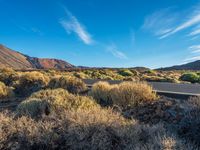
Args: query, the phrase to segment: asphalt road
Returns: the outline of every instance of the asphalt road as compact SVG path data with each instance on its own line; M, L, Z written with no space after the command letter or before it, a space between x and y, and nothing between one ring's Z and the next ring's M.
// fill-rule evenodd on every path
M200 84L180 84L174 83L158 82L148 82L148 84L149 84L153 87L154 91L155 91L161 94L163 93L164 94L178 95L195 96L200 96ZM95 83L99 81L104 81L106 80L97 80L87 79L83 81L89 86L91 86ZM106 81L112 84L118 84L124 81L112 80Z

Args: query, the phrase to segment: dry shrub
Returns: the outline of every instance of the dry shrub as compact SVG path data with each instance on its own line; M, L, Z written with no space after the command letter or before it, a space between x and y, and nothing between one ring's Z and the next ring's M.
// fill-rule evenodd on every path
M49 84L49 87L52 88L62 88L67 90L71 93L76 94L82 92L84 92L87 88L86 84L80 79L73 77L67 76L64 76L60 77L56 77L52 79L51 80Z
M24 116L22 115L28 116L32 118L36 118L41 117L45 115L48 115L49 114L51 110L49 102L45 100L37 99L30 99L26 100L22 102L18 105L17 110L16 109L17 116Z
M96 102L92 99L88 97L82 96L76 96L63 89L59 88L60 89L49 90L51 89L43 90L42 90L38 92L32 94L31 97L32 98L45 99L49 101L51 103L56 106L60 106L65 108L66 109L76 109L80 108L89 109L93 107L97 106Z
M124 82L118 85L110 85L109 83L105 82L99 82L95 84L94 84L91 90L90 95L94 97L93 98L97 100L98 103L103 104L101 103L109 105L112 104L112 103L123 107L123 108L135 106L146 101L152 101L157 99L156 93L154 91L153 93L152 87L147 84L148 83L140 82Z
M12 86L14 82L18 80L19 78L19 77L18 73L13 70L14 69L8 68L4 68L0 70L0 81L5 83L5 85L10 86Z
M141 149L145 150L174 149L196 149L195 145L193 145L166 132L162 124L151 126L143 125L139 125L135 120L128 121L118 114L109 109L93 108L94 109L71 111L62 111L59 115L53 114L36 121L30 118L26 117L15 118L11 115L0 113L0 149L80 149L84 150L91 149L114 149L119 150L123 149L127 150L134 149L138 150Z
M0 82L0 96L1 100L3 98L9 98L14 96L14 93L12 88L7 86L2 82Z
M103 81L96 83L93 85L91 90L89 94L90 95L94 98L97 102L98 103L104 106L107 105L111 105L112 103L111 97L110 95L110 91L112 88L112 87L108 82L104 82Z
M20 95L21 96L28 96L32 93L37 91L43 88L47 85L49 81L49 77L48 76L36 71L32 71L34 72L27 72L21 75L20 80L19 78L19 82L16 86L16 93Z
M187 110L188 111L184 114L184 118L179 122L178 131L179 136L191 141L199 146L200 146L200 117L199 119L200 113L200 96L196 97L193 97L189 98L189 99L186 106L188 107Z
M116 104L125 108L126 107L130 107L135 106L141 103L148 101L153 101L157 99L156 93L154 92L153 91L152 87L146 83L142 82L124 82L118 85L113 88L112 87L111 94L111 98L114 104Z

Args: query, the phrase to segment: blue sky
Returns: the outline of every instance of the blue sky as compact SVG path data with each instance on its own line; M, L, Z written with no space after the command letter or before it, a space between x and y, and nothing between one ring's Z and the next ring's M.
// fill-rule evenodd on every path
M173 65L186 63L200 59L200 0L107 0L0 0L0 16L1 20L0 29L0 43L5 45L10 48L31 56L46 58L56 58L65 60L75 65L102 67L127 67L144 66L152 68L164 67Z

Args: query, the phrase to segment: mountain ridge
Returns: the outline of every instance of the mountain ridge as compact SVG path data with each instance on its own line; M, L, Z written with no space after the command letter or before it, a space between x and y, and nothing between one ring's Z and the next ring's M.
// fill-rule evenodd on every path
M1 44L0 45L0 68L10 67L14 69L62 69L71 68L75 67L75 66L63 60L51 58L42 58L32 57L21 53L11 49Z
M167 70L165 71L170 70L200 70L200 60L196 60L196 61L188 63L181 65L177 65L169 67L162 68L156 69L159 70Z

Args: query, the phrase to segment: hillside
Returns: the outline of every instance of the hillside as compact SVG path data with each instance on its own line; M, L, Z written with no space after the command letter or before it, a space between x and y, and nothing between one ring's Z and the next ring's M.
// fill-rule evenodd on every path
M0 68L9 67L16 69L53 69L64 69L74 67L73 65L69 63L62 60L57 59L53 59L45 58L46 59L41 58L31 57L20 53L16 51L10 49L2 45L0 45Z
M200 70L200 60L196 60L198 61L191 62L186 64L173 66L172 67L160 68L157 70Z

